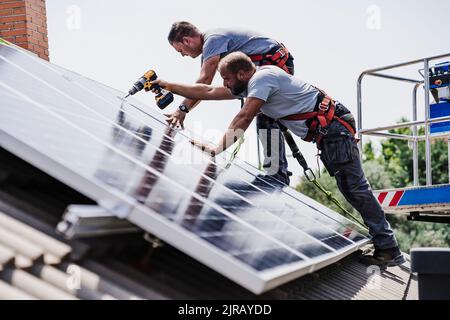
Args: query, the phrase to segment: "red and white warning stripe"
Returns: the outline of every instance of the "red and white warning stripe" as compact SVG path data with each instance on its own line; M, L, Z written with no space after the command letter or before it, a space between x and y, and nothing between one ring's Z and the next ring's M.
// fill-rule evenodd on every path
M396 207L399 203L401 199L405 192L404 190L402 191L396 191L386 192L374 193L375 196L382 207Z

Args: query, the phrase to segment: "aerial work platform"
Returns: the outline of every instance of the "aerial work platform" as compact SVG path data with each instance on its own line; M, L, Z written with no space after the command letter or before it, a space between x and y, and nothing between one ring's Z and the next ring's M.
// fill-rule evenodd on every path
M382 207L387 213L402 214L410 214L409 220L417 220L450 223L450 184L434 185L432 177L432 162L431 151L434 143L437 139L449 141L449 149L449 184L450 182L450 63L442 61L433 65L429 64L433 61L450 58L450 53L365 71L359 77L357 86L358 114L358 136L360 140L359 145L362 151L363 136L372 136L407 141L412 148L413 160L413 187L376 191L374 193ZM367 129L363 127L363 109L362 86L363 79L369 76L412 84L412 121ZM419 180L419 142L425 142L425 164L426 184L421 186ZM401 67L422 65L418 72L421 76L417 78L398 76ZM417 97L419 88L424 89L424 120L418 120L418 101ZM388 130L411 127L412 134L398 134ZM386 70L396 74L386 74ZM422 126L424 134L420 134Z
M394 189L378 191L375 191L374 194L383 208L388 213L423 213L447 215L450 217L450 184L442 185L416 187L401 189Z

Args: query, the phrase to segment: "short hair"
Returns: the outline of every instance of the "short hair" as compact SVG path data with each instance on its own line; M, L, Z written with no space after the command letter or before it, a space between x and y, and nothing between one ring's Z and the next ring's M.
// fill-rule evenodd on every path
M181 42L183 41L183 37L192 36L190 37L200 34L200 33L199 29L192 24L188 22L184 21L174 22L169 33L168 38L169 43L173 44L175 42Z
M237 74L240 71L248 72L254 70L255 66L250 58L245 54L241 52L233 52L228 55L221 60L219 65L219 69L224 68L233 74Z

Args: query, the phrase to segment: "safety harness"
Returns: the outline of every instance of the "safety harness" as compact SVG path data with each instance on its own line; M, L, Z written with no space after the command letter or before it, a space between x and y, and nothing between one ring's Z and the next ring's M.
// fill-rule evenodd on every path
M273 65L277 66L282 69L289 74L292 73L286 65L288 59L290 55L288 49L281 43L275 52L270 51L265 54L258 54L249 56L252 61L256 64L261 66L266 65Z
M306 120L310 120L310 124L308 126L308 132L304 140L308 142L315 140L318 147L322 139L327 134L327 130L332 121L336 120L342 124L354 137L356 133L355 128L342 117L345 115L339 116L336 115L336 105L334 100L322 91L318 89L324 96L318 107L317 111L302 113L295 114L291 115L281 118L281 120L297 121Z

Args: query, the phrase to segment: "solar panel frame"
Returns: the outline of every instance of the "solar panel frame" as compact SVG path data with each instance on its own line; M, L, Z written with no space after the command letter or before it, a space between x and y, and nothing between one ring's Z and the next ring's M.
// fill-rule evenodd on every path
M292 191L288 189L286 189L289 191ZM334 212L335 216L337 215L335 214ZM342 223L342 218L341 221ZM92 91L91 93L93 93ZM305 199L307 199L306 197Z
M121 215L126 213L126 217L129 221L159 237L180 250L186 252L190 252L190 255L207 265L221 272L233 280L257 294L260 293L258 288L261 284L260 278L256 274L250 267L233 259L229 256L225 255L215 247L197 238L176 224L170 222L159 214L154 212L148 208L138 204L131 199L127 198L104 185L96 184L89 180L83 179L78 175L73 173L66 167L62 166L51 158L27 146L20 141L3 132L0 138L1 146L14 153L44 171L72 187L77 190L87 193L101 205L114 212ZM172 234L171 238L167 240L167 234ZM1 81L0 86L4 86ZM124 202L128 205L124 207ZM259 282L259 286L254 285ZM250 279L250 288L248 282Z
M75 173L68 168L61 165L57 162L13 137L3 132L0 136L2 146L72 187L93 198L102 206L121 217L125 217L133 223L163 239L175 247L189 254L200 261L257 294L261 293L292 279L338 260L349 253L355 251L368 240L356 242L344 250L333 252L328 255L323 255L318 258L306 259L300 262L261 272L257 272L247 265L225 254L213 246L193 235L178 225L167 221L164 217L149 208L142 205L133 198L104 184L95 183ZM51 110L40 104L4 82L0 82L0 86L27 101L37 107L43 107L51 114ZM306 197L303 199L286 187L283 192L300 202L307 203L315 208L320 207L318 203ZM34 61L44 65L56 72L56 69L33 57ZM250 171L252 170L249 165L239 161L240 165ZM325 207L330 216L337 216L334 212ZM57 114L52 114L67 122L65 118ZM214 207L215 203L204 201L209 205ZM167 233L171 233L171 238L167 240ZM96 140L95 136L87 132L94 140ZM112 146L105 146L117 152ZM191 193L191 189L185 191Z
M313 208L319 211L323 214L342 223L343 221L351 222L338 214L327 207L316 201L290 188L285 188L282 192L289 195L296 200L309 205ZM43 61L38 61L41 63L52 69L56 72L60 72L57 70L63 70L66 72L70 72L72 76L76 76L80 79L83 79L104 87L106 87L110 90L116 93L119 93L119 98L124 94L117 90L98 83L90 79L84 77L73 72L57 66L48 64ZM261 172L258 169L243 161L236 157L235 165L252 174L257 175ZM164 121L156 117L148 112L143 111L144 106L137 106L130 103L130 105L133 105L136 109L140 111L149 118L153 118L155 121L159 121L162 125L166 125ZM94 95L97 95L100 99L101 97L96 94L96 92L89 90L89 88L82 86L76 82L73 83L77 85ZM222 155L222 157L229 157L230 153L226 151ZM358 227L360 232L367 234L366 230L364 230L355 225L355 227ZM184 136L189 137L180 132L179 134ZM135 104L140 104L136 99ZM270 182L265 181L265 183L270 184ZM62 76L66 77L65 75L61 73Z

